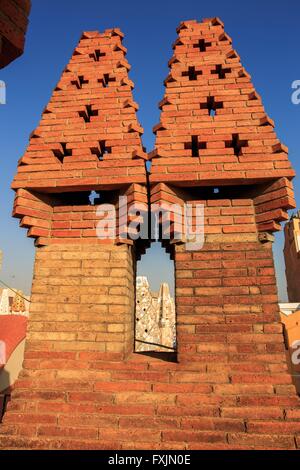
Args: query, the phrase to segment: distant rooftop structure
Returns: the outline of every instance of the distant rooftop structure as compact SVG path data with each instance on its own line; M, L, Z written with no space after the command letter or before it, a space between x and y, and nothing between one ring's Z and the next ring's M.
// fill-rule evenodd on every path
M300 310L300 303L279 303L280 311L283 314L287 316L291 315L292 314L296 311Z
M0 421L4 410L6 402L6 397L10 392L11 388L17 379L21 371L24 357L25 343L27 324L27 318L20 315L0 315Z
M298 211L295 211L291 214L290 219L290 220L294 218L300 218L300 210L296 210Z
M12 287L5 286L7 287L0 287L0 315L18 314L28 316L29 314L30 297L25 295L22 290L18 290ZM0 249L0 270L2 266L3 253ZM6 285L2 283L2 281L1 284Z
M287 286L288 296L289 302L300 302L300 212L299 210L292 215L289 221L285 224L284 231L285 240L284 249L284 254L286 270Z
M136 326L135 335L136 339L135 346L135 351L152 351L171 352L176 348L175 303L173 297L171 297L168 283L162 283L158 292L151 292L149 282L147 276L137 276L136 281Z
M282 322L284 326L284 332L285 344L287 356L287 363L292 377L298 393L300 395L300 303L279 303L280 311L280 317Z
M17 290L8 288L0 288L0 316L5 315L15 314L22 315L27 317L29 314L30 296L25 296L21 290Z

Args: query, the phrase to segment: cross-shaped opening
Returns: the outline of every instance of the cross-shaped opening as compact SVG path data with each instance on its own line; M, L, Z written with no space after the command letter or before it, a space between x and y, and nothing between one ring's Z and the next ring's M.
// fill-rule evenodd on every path
M84 111L79 111L79 116L83 118L85 122L90 122L92 116L98 116L98 110L92 110L92 106L90 105L86 105Z
M79 89L83 88L82 87L82 85L90 83L89 82L89 80L85 80L83 75L79 76L78 75L78 80L73 80L71 83L77 87Z
M95 205L100 203L100 194L97 192L93 190L92 190L89 196L89 200L91 205Z
M208 148L206 142L199 141L199 139L197 135L195 135L191 137L191 142L185 143L184 146L185 150L192 150L192 156L195 157L199 157L199 150Z
M106 53L103 53L98 49L94 51L94 53L89 54L89 57L94 59L95 62L99 62L100 58L101 57L106 56Z
M190 66L189 68L188 66L188 71L182 72L182 76L188 76L189 78L189 80L197 80L197 76L200 75L202 75L202 71L196 71L194 66Z
M106 145L106 141L102 140L98 142L100 143L99 144L98 147L91 148L91 153L97 155L99 161L103 161L104 155L109 154L112 152L112 148L107 146Z
M213 70L212 69L211 74L215 74L218 75L219 79L225 79L227 73L231 73L231 68L223 68L221 64L217 64L219 65L216 65L215 70Z
M225 147L228 148L233 148L234 150L234 154L237 156L239 156L243 147L248 147L248 140L240 140L239 135L240 134L232 134L232 140L230 141L226 141L225 143Z
M108 87L110 82L115 82L116 80L116 78L109 75L109 73L105 73L101 79L98 79L98 82L101 83L104 88Z
M71 149L67 149L67 144L63 142L60 143L62 150L58 149L53 150L53 154L58 158L61 163L63 163L64 158L67 156L72 156L72 151Z
M224 108L223 107L223 102L217 102L213 96L209 96L208 98L207 96L207 102L205 103L201 103L200 106L201 109L207 109L210 116L215 116L217 108L218 109Z
M205 39L200 39L197 43L193 45L193 48L198 48L200 52L205 52L207 48L208 47L209 47L213 44L210 42L206 42Z

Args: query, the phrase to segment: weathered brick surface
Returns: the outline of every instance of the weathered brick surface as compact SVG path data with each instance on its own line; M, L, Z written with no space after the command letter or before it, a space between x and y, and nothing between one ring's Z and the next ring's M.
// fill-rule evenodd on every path
M145 183L144 154L140 136L144 132L137 120L136 113L138 106L133 100L132 94L133 82L127 77L130 66L125 58L126 49L122 44L123 34L118 28L102 32L84 32L54 91L50 101L44 110L39 126L32 133L27 150L19 162L18 171L12 186L15 189L24 188L42 192L75 191L107 188L112 189L123 187L132 183Z
M75 349L68 352L46 351L44 346L37 349L27 348L23 374L17 384L0 432L0 444L1 448L99 449L103 448L129 449L134 448L173 449L230 448L257 449L261 448L278 449L295 449L295 435L299 437L299 423L289 417L299 406L299 400L295 397L287 399L263 384L258 388L240 385L234 391L230 390L229 380L237 363L229 358L214 361L215 365L222 366L223 372L210 373L211 362L208 357L189 363L173 363L138 355L130 355L126 360L112 362L112 358L99 351L84 353ZM268 361L262 361L261 377L269 374ZM248 356L242 363L253 367L253 360ZM244 404L245 399L252 403ZM159 373L150 371L159 369Z
M91 190L100 192L100 202L114 204L118 215L118 196L127 196L129 204L141 202L147 206L146 176L145 161L148 157L142 148L141 135L143 131L137 120L136 113L138 106L133 100L132 91L134 84L128 77L130 66L125 58L126 48L122 45L123 33L118 29L111 29L103 32L84 32L76 48L55 89L49 103L44 110L39 126L32 132L26 152L19 161L17 173L12 184L16 192L13 216L21 219L20 225L29 229L28 236L35 238L37 245L46 245L59 242L63 239L71 243L74 238L84 238L86 243L96 236L96 207L83 207L89 205L88 197Z
M0 68L4 67L21 55L23 52L28 21L28 17L31 9L31 0L1 0L0 11Z
M74 244L62 244L39 248L36 253L36 257L32 290L31 319L28 331L27 351L39 349L42 344L44 350L60 352L65 351L98 351L111 357L124 358L126 354L132 347L134 327L132 312L134 308L134 258L131 252L132 248L125 245L104 244L92 245L84 245L75 240ZM69 363L75 370L66 374L66 379L78 376L86 380L91 374L78 365L78 370L75 369L76 362L73 356ZM62 356L63 361L57 360L56 368L63 369L57 374L62 378L66 362ZM45 365L52 369L51 363L46 361ZM100 381L103 374L99 371Z
M17 190L14 211L39 246L37 250L28 336L23 370L17 383L0 431L0 448L43 449L293 449L300 447L299 411L300 402L287 369L279 312L270 234L286 216L286 210L294 205L290 168L285 149L275 137L272 120L266 117L259 98L230 43L219 19L209 19L200 24L194 21L181 24L164 100L161 124L156 127L157 139L150 178L150 186L146 187L139 126L133 121L136 107L132 100L120 30L110 30L103 33L85 33L66 70L20 165L14 186ZM126 194L130 202L149 202L164 207L168 204L202 203L204 208L204 247L190 252L183 237L177 237L175 216L170 216L171 240L162 240L175 262L178 355L149 356L133 353L135 262L145 247L138 242L107 240L105 244L95 238L95 207L84 204L81 199L92 189L111 192L110 197ZM109 135L112 152L104 155L103 161L95 162L94 139L103 140L102 131ZM98 79L107 85L104 71L117 79L101 89L101 100L86 99L86 91L98 95ZM195 145L195 135L201 143L199 156L193 157L187 141ZM218 104L215 117L207 115L212 104L212 96ZM62 132L71 138L62 146ZM107 125L112 118L116 135ZM78 108L79 101L92 109ZM101 112L97 117L90 113L97 109ZM228 145L234 141L235 149Z
M115 230L110 239L119 238L123 233L127 239L127 226L129 221L139 217L139 215L127 217L127 211L122 217L123 212L134 204L141 204L141 215L147 211L147 191L145 186L138 184L133 184L126 188L114 191L105 191L101 192L100 202L92 206L89 202L89 192L48 195L22 189L17 190L14 205L13 216L21 219L20 226L28 229L28 236L34 238L37 246L61 243L72 243L79 239L84 244L107 243L105 239L97 237L97 230L104 217L106 221L113 221L114 213L108 219L106 211L101 210L100 204L107 203L113 206L116 219L121 223L114 226ZM120 203L119 196L127 197L126 201ZM144 248L142 246L139 253L142 253Z
M256 219L258 230L261 232L273 232L281 229L280 222L288 220L287 209L291 209L295 207L296 203L295 202L292 182L287 178L283 177L273 182L263 185L256 194L253 194L256 213Z
M184 245L177 247L175 254L176 276L177 323L178 351L180 361L198 361L211 362L210 370L211 374L231 371L226 381L220 381L224 384L217 387L219 393L239 393L264 390L274 394L274 386L292 383L287 371L283 342L282 327L278 322L278 303L271 244L262 244L256 241L247 241L246 234L241 234L239 242L222 242L222 236L218 237L220 242L206 243L200 252L186 251ZM231 363L235 364L231 370Z
M163 182L182 187L201 185L217 186L242 184L265 183L266 185L257 204L257 221L261 231L272 231L280 229L279 222L287 219L286 210L295 207L292 189L289 179L295 175L288 158L287 149L278 139L274 131L274 123L266 114L260 97L254 88L249 75L242 66L237 52L232 48L231 39L224 31L223 23L218 19L208 19L200 23L193 20L183 22L177 30L179 36L173 45L174 54L169 63L170 73L165 81L165 96L159 104L161 111L160 123L153 128L156 135L155 149L150 154L152 161L150 182L154 184ZM281 178L281 184L272 185L277 178Z
M207 240L202 251L189 252L181 244L175 248L177 316L178 363L131 353L133 345L133 271L132 248L121 246L54 245L37 249L30 324L23 372L17 383L2 426L0 445L5 448L124 449L138 448L173 449L293 449L299 439L298 413L300 402L295 393L286 364L281 326L278 322L278 309L271 246L257 241L247 241L247 234L241 234L239 242L222 241L223 231L218 242ZM236 207L232 200L230 205L221 202L227 209ZM248 203L245 208L254 208Z

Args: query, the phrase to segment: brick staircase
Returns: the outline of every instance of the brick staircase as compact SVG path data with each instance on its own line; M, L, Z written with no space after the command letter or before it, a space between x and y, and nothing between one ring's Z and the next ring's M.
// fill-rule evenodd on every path
M277 362L268 366L262 363L250 361L238 362L238 358L231 359L229 354L221 365L208 356L206 361L179 364L163 353L153 355L133 354L125 361L120 362L107 360L107 354L90 352L71 353L27 352L23 373L18 381L3 424L0 428L0 448L13 449L224 449L291 449L300 448L300 400L296 395L285 365L278 354Z

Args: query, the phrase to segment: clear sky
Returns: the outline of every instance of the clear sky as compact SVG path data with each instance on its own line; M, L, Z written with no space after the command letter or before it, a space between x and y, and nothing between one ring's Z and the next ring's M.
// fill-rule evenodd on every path
M291 103L291 83L300 78L299 34L300 3L293 0L243 0L164 0L147 2L139 0L115 0L111 1L89 0L32 0L32 10L24 55L5 69L0 70L0 79L7 83L7 105L0 105L0 153L1 161L0 184L0 248L5 253L0 277L8 283L29 293L31 284L34 253L33 241L26 238L26 230L18 228L18 220L11 218L13 195L10 184L16 169L17 161L24 151L31 131L37 126L42 110L49 100L51 94L81 35L84 30L102 30L112 27L120 27L125 34L124 44L128 49L127 57L132 66L130 76L135 83L134 98L140 104L139 119L145 130L143 141L149 152L152 148L154 140L152 128L159 120L158 102L164 97L163 81L168 73L167 61L172 55L171 45L176 37L176 28L182 20L219 16L225 23L225 30L233 39L233 46L241 57L243 65L252 76L254 85L262 97L267 113L275 120L278 137L290 148L290 159L300 175L300 165L298 161L300 107ZM155 247L144 259L144 265L139 272L147 270L154 289L158 287L157 267L164 273L163 278L168 281L168 267L159 256L159 250ZM274 248L280 297L284 301L286 294L283 257L282 258L283 239L282 234L277 234ZM294 181L297 201L300 197L297 176Z

